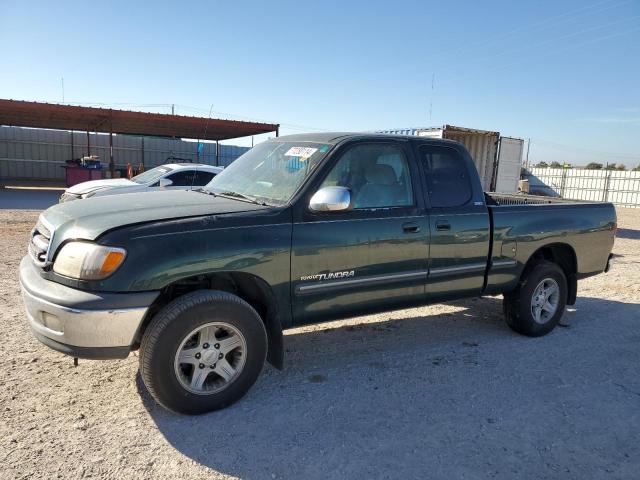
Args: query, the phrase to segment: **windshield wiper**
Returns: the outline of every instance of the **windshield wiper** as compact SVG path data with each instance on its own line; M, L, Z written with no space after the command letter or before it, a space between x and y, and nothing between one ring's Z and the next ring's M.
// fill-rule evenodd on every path
M216 195L215 193L209 190L203 189L205 188L202 188L198 189L194 189L190 191L192 191L200 193L205 193L203 194L211 195L215 197Z
M225 197L236 198L240 200L247 201L255 204L265 206L269 205L263 201L259 201L257 198L246 195L238 192L228 191L224 191L217 194L217 195Z

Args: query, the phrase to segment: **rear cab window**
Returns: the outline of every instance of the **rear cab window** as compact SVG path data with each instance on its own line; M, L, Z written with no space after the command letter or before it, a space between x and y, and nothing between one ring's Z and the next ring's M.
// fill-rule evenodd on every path
M423 164L426 177L426 184L431 207L436 208L445 208L458 207L466 204L472 199L473 193L471 181L465 160L459 152L453 148L440 146L423 145L418 148L420 160Z

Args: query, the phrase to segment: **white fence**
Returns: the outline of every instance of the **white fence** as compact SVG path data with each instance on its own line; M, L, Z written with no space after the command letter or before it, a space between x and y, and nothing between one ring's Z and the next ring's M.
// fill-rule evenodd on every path
M640 207L640 172L630 171L595 170L540 168L531 168L524 171L523 178L529 180L530 192L578 200L610 202L618 206L629 207Z

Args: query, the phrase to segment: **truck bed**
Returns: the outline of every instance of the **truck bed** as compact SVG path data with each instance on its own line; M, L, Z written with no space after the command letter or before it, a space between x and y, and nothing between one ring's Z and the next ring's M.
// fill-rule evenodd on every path
M612 203L579 201L553 197L519 194L486 193L485 196L489 211L491 222L492 251L486 291L491 292L507 291L513 287L519 278L525 263L536 250L546 245L563 245L571 248L575 261L575 268L578 278L601 272L605 269L615 236L616 220L615 210Z

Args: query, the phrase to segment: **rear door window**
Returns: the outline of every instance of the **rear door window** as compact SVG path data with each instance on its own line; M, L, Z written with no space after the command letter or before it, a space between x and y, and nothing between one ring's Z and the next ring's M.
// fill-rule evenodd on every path
M424 145L419 148L420 157L425 167L427 188L431 206L437 208L457 207L464 205L472 199L472 188L466 164L461 155L454 148Z

